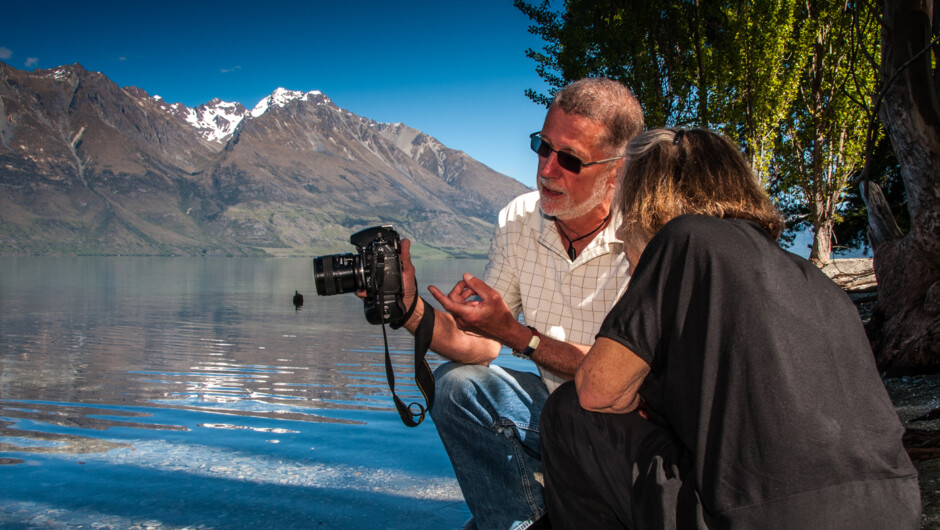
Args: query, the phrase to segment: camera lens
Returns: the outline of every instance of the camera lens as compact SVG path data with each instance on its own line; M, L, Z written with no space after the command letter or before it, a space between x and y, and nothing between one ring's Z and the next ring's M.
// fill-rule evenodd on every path
M317 295L326 296L356 291L365 288L364 272L361 263L360 256L349 253L323 256L314 258L314 272Z

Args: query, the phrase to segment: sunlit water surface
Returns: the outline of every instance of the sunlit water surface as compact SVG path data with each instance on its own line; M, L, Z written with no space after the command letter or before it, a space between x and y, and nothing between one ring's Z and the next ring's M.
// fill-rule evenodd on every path
M415 428L404 427L393 405L385 373L382 328L365 323L361 301L352 295L316 297L309 259L69 258L0 258L0 526L57 528L458 528L469 515L431 420ZM397 392L406 403L424 401L413 380L413 340L405 331L388 331ZM419 281L449 290L464 271L480 275L485 263L476 259L417 262ZM295 289L306 295L300 310L290 302ZM519 368L516 359L503 354L499 363ZM441 362L432 354L432 369Z

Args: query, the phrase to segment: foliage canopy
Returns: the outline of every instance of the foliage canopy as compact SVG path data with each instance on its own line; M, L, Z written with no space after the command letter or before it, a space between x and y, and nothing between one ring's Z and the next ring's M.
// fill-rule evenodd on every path
M536 64L536 71L551 87L549 94L526 91L532 100L548 106L555 91L573 80L588 76L604 76L620 81L633 90L644 109L648 127L708 127L738 141L753 168L794 224L811 223L817 236L812 257L828 262L831 231L845 209L845 194L851 175L862 167L866 126L873 120L868 105L876 88L879 27L871 6L826 0L738 0L645 2L630 0L570 0L557 12L548 0L537 4L516 0L515 5L534 22L529 30L546 41L542 49L526 51Z

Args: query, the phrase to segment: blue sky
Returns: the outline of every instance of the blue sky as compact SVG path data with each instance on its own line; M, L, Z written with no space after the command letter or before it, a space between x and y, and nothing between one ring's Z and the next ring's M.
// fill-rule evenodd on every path
M524 96L527 87L546 93L547 87L535 72L535 64L524 55L527 48L541 49L542 41L527 32L530 21L507 0L481 0L458 3L422 0L396 3L375 1L289 2L161 2L152 4L127 2L14 2L4 8L5 24L0 36L0 59L15 68L30 70L80 62L87 70L100 71L121 86L137 86L172 103L179 102L192 107L216 98L243 103L249 109L277 88L324 91L339 107L380 122L401 122L430 134L451 148L459 149L494 169L534 187L536 158L528 148L528 134L540 128L545 110Z

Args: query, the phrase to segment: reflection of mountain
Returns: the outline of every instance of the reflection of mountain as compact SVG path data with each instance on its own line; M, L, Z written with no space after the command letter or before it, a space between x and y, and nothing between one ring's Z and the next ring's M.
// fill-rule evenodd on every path
M381 328L365 323L362 302L354 296L308 297L302 310L296 311L291 300L294 290L312 286L311 260L110 258L9 258L0 281L0 357L0 409L4 400L28 400L62 404L156 406L256 417L337 423L361 423L352 411L375 411L397 418L386 380ZM400 331L388 335L397 374L396 391L408 403L422 400L413 380L413 338ZM459 278L463 270L479 275L483 260L430 260L419 264L426 280L441 285ZM59 419L77 427L95 428L80 412ZM33 416L6 411L6 416L29 419ZM443 282L433 271L446 270Z
M450 255L485 253L497 210L526 187L406 125L377 123L339 108L324 93L277 90L249 112L243 105L215 100L194 109L164 101L136 88L120 88L100 73L88 72L78 65L24 73L0 62L0 254L57 254L310 255L349 250L348 235L366 226L393 222L406 237Z

